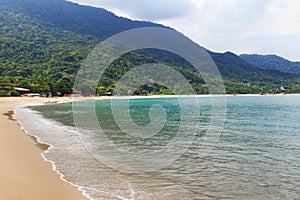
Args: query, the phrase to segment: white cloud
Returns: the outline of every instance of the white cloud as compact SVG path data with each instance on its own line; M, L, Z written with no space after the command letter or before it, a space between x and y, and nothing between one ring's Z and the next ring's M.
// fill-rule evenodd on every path
M97 5L109 9L119 15L136 19L151 20L174 28L190 37L195 41L207 48L214 51L232 51L236 53L255 53L268 54L272 53L280 55L293 60L300 60L300 1L296 0L71 0L92 5Z
M205 0L193 0L198 10L188 16L176 19L168 20L161 20L160 22L176 28L210 50L219 51L232 51L236 53L250 53L273 54L277 54L293 60L300 60L300 54L299 50L300 46L300 1L294 0Z
M268 6L267 11L271 17L270 23L274 24L273 25L271 30L274 35L278 35L280 36L285 35L296 34L300 34L300 1L293 0L279 1L277 0Z
M116 11L118 15L123 14L129 17L137 19L147 20L151 20L166 19L175 18L183 16L188 13L192 12L194 8L192 3L188 0L70 0L73 2L103 7Z

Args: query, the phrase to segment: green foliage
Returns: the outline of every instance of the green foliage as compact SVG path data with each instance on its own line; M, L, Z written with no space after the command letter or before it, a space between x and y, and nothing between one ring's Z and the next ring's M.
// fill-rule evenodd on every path
M254 66L262 69L277 70L282 72L296 74L300 74L300 62L292 62L290 61L275 55L255 55L257 54L251 55L244 54L239 56L245 61Z
M72 88L77 72L86 56L90 53L97 43L117 33L134 28L154 26L159 28L164 26L147 22L134 21L116 16L106 10L77 5L63 0L0 0L0 95L20 95L11 88L18 86L28 88L34 93L44 92L56 94L72 94ZM264 70L251 65L232 53L220 54L209 52L212 58L216 63L224 79L227 93L258 93L262 92L275 93L283 92L278 88L283 87L287 88L286 92L300 93L300 80L299 75L288 74L274 70ZM115 86L120 78L136 66L148 63L160 63L170 66L179 72L189 81L196 93L201 94L210 93L200 73L182 58L171 53L158 50L148 49L129 53L124 55L119 59L113 62L100 79L97 88L90 88L91 84L88 79L83 86L91 93L97 92L103 94L114 91ZM167 94L174 94L171 90L159 84L146 83L138 88L128 88L121 86L120 93L125 94L132 93L138 95ZM137 77L132 77L133 82ZM145 74L141 75L150 78Z
M9 80L5 78L7 82L16 86L28 87L32 92L53 92L54 95L58 92L65 93L71 93L72 82L74 81L76 73L80 66L82 61L93 47L99 40L91 36L79 35L56 27L50 23L44 23L23 13L18 13L13 10L5 9L6 4L0 1L0 6L3 8L0 13L0 72L1 78L6 77L11 77Z

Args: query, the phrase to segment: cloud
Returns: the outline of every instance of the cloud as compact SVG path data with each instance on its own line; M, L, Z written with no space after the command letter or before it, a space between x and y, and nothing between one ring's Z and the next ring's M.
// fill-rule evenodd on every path
M103 7L114 12L118 15L135 19L149 20L163 24L172 27L186 35L203 46L211 50L220 52L227 51L232 51L236 53L255 53L268 54L272 53L280 55L293 60L300 60L300 55L299 51L300 43L300 0L198 0L71 0L76 2Z
M197 11L188 16L180 18L168 20L161 20L159 22L175 28L184 33L200 44L213 51L232 51L236 53L255 53L268 54L272 53L280 55L293 60L300 60L299 48L300 46L300 1L294 0L205 0L193 0L194 4L197 8Z
M72 0L70 1L88 5L92 5L100 7L104 7L112 11L116 11L119 15L121 14L131 18L137 19L148 20L159 20L176 18L181 17L193 11L195 6L188 0L84 0L86 1L80 0Z

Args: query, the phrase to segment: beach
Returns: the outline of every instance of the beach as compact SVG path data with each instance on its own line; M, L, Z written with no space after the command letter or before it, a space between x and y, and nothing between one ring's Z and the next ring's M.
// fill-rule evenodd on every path
M53 167L51 163L44 160L41 154L48 147L45 145L37 144L35 140L24 133L19 126L11 117L12 111L16 106L31 103L29 104L52 103L71 100L68 98L27 98L14 97L10 98L0 98L0 125L1 129L0 134L0 156L1 160L0 171L0 199L7 200L59 200L86 200L87 198L83 196L81 192L74 186L62 180L59 175L51 168Z
M36 139L24 133L19 124L12 117L15 106L27 104L53 104L59 102L71 101L73 98L29 98L25 97L7 98L0 98L0 156L1 160L0 171L0 199L9 200L61 200L75 200L88 199L83 195L95 199L198 199L199 195L205 199L215 198L240 199L296 199L299 193L298 184L299 166L298 162L299 146L295 141L299 140L299 129L298 114L300 109L299 104L299 95L274 95L264 96L248 94L250 95L227 95L226 122L227 127L221 135L218 142L207 156L202 158L199 147L210 144L197 139L193 141L192 145L183 156L166 168L144 176L124 173L114 170L91 157L90 152L85 151L81 141L77 142L78 136L68 124L68 116L72 107L68 104L61 104L39 107L37 111L43 113L43 108L50 118L42 118L37 114L23 110L23 115L16 107L15 112L19 123L29 122L24 128L42 141L55 147L55 151L45 153L41 155L47 149L49 145L37 143ZM154 103L164 103L170 115L176 117L176 100L166 99L175 96L151 96L149 97L113 97L113 99L132 99L138 105L136 114L142 113L145 108L153 103L149 98L153 98ZM115 134L114 129L115 125L111 126L109 106L111 101L102 101L98 106L99 116L107 120L101 124L107 128L107 134ZM199 98L202 116L202 128L209 126L207 119L210 113L210 98ZM89 97L75 100L96 100L112 99L112 97ZM161 135L162 141L171 134L174 126L170 126L165 135ZM193 123L193 116L189 122L189 128L195 126L192 130L198 129L198 123ZM69 182L65 182L54 169L54 162L57 170L64 175ZM134 147L141 144L138 139L136 143L130 143ZM78 189L75 185L80 185L84 195ZM102 141L95 140L95 145L100 145ZM197 97L209 97L209 95L197 95ZM48 121L58 118L62 121ZM113 159L114 155L104 154ZM265 185L270 189L266 190L261 185ZM23 116L23 121L19 120L18 116ZM279 175L273 176L277 169ZM124 137L120 133L120 141ZM208 187L203 187L203 182ZM112 138L117 141L118 137ZM157 143L157 147L162 145Z

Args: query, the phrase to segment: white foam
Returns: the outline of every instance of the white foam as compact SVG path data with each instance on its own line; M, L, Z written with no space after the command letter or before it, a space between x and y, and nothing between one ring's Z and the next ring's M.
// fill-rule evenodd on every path
M29 104L25 105L19 106L14 109L14 113L13 118L20 125L22 130L28 135L36 138L38 143L48 145L49 147L46 151L42 152L41 155L45 161L50 162L52 166L52 170L59 174L61 180L70 184L75 187L80 191L81 191L83 195L89 199L94 200L87 192L86 189L95 190L92 188L86 188L65 179L65 175L60 172L57 168L55 161L48 159L46 155L51 151L55 151L55 146L54 146L50 143L47 142L42 139L40 134L34 134L37 132L33 131L31 132L32 128L30 127L33 127L39 124L44 124L43 125L47 124L49 126L53 126L54 128L58 126L58 123L55 122L44 118L35 111L32 110L27 107L32 106L39 106L43 104ZM60 124L60 128L67 129L61 124ZM44 122L42 123L36 123L38 122ZM44 130L40 130L41 133Z
M136 199L157 199L161 197L166 197L173 194L171 193L167 193L156 186L160 184L160 179L150 177L151 181L146 178L135 176L131 174L121 173L102 164L91 155L83 144L80 138L80 134L76 128L67 126L53 120L44 118L39 112L32 110L26 106L20 106L15 108L15 118L21 126L25 133L36 138L39 143L46 144L50 146L48 150L42 153L44 160L50 162L54 171L59 174L62 180L76 187L83 195L92 200L109 199L119 199L123 200ZM178 187L174 191L178 192Z

